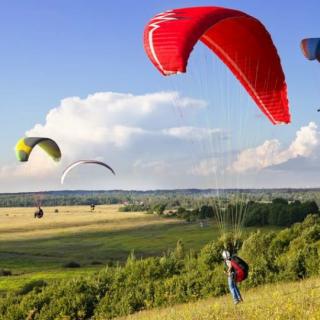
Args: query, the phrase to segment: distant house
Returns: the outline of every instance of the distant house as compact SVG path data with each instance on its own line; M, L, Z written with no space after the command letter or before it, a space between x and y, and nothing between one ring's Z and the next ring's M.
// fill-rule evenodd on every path
M177 210L176 209L172 209L170 210L164 210L163 215L167 216L171 216L176 214L177 212Z

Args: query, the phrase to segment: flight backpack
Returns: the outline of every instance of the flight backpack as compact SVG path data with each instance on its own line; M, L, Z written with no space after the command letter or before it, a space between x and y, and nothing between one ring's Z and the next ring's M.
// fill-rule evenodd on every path
M234 255L233 255L230 260L231 260L231 265L234 271L235 275L234 278L236 283L237 282L241 282L247 278L249 270L249 267L247 263L239 257Z

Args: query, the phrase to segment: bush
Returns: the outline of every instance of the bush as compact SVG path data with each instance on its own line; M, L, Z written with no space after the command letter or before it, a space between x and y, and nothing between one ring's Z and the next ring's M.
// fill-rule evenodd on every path
M0 269L0 276L11 276L12 274L12 272L10 270L6 269Z
M69 262L64 264L63 267L66 268L80 268L81 266L78 262L72 261Z
M239 254L249 265L249 275L245 285L250 286L255 286L272 281L274 275L275 269L274 262L270 255L268 255L268 249L276 235L274 232L264 233L257 231L249 236L243 243L242 247Z
M39 279L41 280L34 280L25 284L18 292L19 294L24 295L28 293L33 290L34 290L37 292L39 292L39 289L43 287L47 286L47 282L43 280Z

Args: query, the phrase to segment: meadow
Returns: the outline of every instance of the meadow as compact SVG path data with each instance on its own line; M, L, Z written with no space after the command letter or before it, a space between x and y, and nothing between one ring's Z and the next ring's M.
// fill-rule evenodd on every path
M95 211L91 212L89 206L75 206L47 207L43 208L45 213L44 218L38 219L33 218L34 208L0 208L0 269L9 269L14 275L0 278L0 290L17 289L30 280L42 279L49 280L93 273L107 265L124 262L133 249L137 257L155 256L175 247L178 240L182 239L186 248L200 249L205 244L218 236L218 229L212 223L202 229L198 223L190 223L180 220L142 213L118 212L119 205L102 205L96 207ZM62 266L73 261L79 263L82 268L69 269Z

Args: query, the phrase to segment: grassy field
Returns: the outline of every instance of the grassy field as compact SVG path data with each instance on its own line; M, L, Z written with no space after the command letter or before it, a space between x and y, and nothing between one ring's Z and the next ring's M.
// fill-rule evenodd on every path
M210 224L202 229L199 223L186 223L185 221L140 213L118 212L119 206L98 206L94 212L90 211L89 206L48 207L44 208L45 216L41 219L33 218L34 208L0 208L0 269L9 269L14 275L0 278L0 291L15 289L19 288L31 280L43 279L47 280L65 278L72 276L89 274L93 273L111 263L124 262L133 249L137 257L160 255L164 252L175 247L178 240L182 239L186 248L198 250L206 244L219 236L219 229L214 225ZM72 261L79 263L82 268L68 269L62 266ZM58 214L54 211L58 209Z
M44 208L45 216L41 219L33 219L34 208L0 208L0 268L5 268L13 272L14 276L0 277L0 290L14 289L33 279L52 279L69 277L71 273L79 275L95 272L111 261L124 261L132 249L138 257L159 255L170 248L174 248L178 240L182 239L187 248L200 249L203 245L217 237L219 231L212 225L201 229L199 223L189 224L181 220L171 219L140 213L130 213L118 212L118 206L99 206L91 213L88 206ZM75 261L81 264L81 268L71 270L62 267L66 262ZM55 213L56 208L59 212Z
M156 309L135 314L121 319L124 320L158 320L162 319L171 320L211 320L226 319L249 320L265 320L269 319L276 320L297 320L304 319L313 320L320 319L320 278L313 278L299 282L272 284L242 292L244 298L244 302L235 306L232 301L229 295L218 298L213 298L176 306L164 309Z

